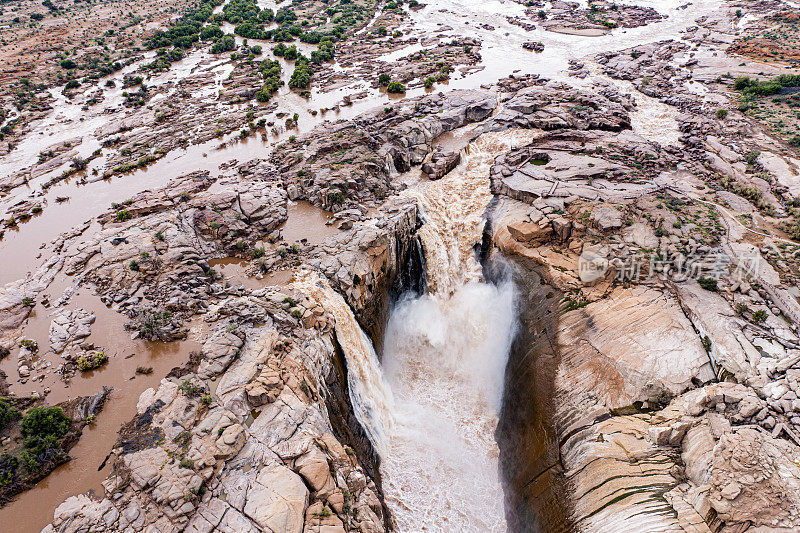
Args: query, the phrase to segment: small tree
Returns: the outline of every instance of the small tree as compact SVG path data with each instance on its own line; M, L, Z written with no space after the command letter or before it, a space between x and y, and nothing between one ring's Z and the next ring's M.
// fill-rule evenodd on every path
M393 93L397 94L399 93L403 93L407 92L405 87L402 83L396 82L392 82L388 84L387 88L387 92L389 93Z
M21 425L21 432L24 437L29 438L33 438L38 437L44 439L49 437L53 437L57 439L62 437L68 432L71 421L70 418L65 415L60 407L49 407L37 406L28 410L23 417Z

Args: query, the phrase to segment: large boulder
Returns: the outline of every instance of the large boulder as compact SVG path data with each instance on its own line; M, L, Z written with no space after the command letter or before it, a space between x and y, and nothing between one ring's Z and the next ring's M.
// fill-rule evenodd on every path
M461 160L460 152L446 150L439 146L436 151L432 154L429 162L423 164L422 169L430 179L435 180L440 179L457 166Z
M49 330L49 343L52 350L56 353L60 353L66 348L67 344L75 340L88 337L91 333L91 325L95 320L95 313L82 309L77 309L73 310L65 309L56 313L51 322Z
M305 509L308 503L309 494L308 490L300 477L289 469L281 465L276 464L263 467L258 473L255 480L248 490L243 512L265 531L289 533L300 533L303 529Z

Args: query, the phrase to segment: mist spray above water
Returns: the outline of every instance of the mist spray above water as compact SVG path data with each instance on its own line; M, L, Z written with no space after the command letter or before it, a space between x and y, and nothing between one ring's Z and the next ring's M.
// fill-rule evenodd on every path
M386 377L394 397L394 427L387 451L382 457L383 486L387 503L394 515L400 531L505 531L504 498L498 467L498 449L494 438L503 386L504 370L515 327L515 289L510 281L497 285L471 281L446 298L426 295L401 301L392 313L384 341L383 363Z
M524 129L481 135L462 155L462 163L443 179L412 192L423 206L426 222L419 232L426 252L429 294L401 299L391 313L384 340L383 369L393 397L394 426L381 465L385 497L400 531L464 531L485 532L506 530L504 499L498 464L499 451L494 436L498 420L505 368L516 326L516 292L509 275L498 284L485 284L474 250L482 235L484 210L491 199L488 176L490 166L497 154L528 142L539 133Z

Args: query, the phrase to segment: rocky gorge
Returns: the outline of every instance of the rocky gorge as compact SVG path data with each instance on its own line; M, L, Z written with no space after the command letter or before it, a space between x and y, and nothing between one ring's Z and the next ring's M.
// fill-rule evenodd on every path
M679 3L475 2L253 2L229 0L192 13L197 39L138 51L117 38L115 56L131 60L104 74L81 50L57 59L77 86L48 71L23 83L19 67L4 71L0 189L2 284L0 288L0 530L49 532L632 531L753 532L800 530L800 262L796 90L800 82L791 56L756 54L748 44L758 32L792 31L794 6L779 1ZM61 405L70 429L45 439L32 432L33 411ZM136 34L141 44L185 30L184 18L146 14L153 25ZM56 2L41 24L58 22L75 8ZM11 2L0 17L30 17L27 7Z

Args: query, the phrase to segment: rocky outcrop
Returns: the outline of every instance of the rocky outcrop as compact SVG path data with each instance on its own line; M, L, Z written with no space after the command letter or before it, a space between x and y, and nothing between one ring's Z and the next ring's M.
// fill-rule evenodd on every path
M206 173L194 173L181 178L164 189L143 192L99 218L102 228L98 233L76 236L64 244L66 260L65 272L70 275L79 274L95 283L102 300L116 310L125 311L133 320L128 326L144 337L167 340L186 335L181 327L182 319L208 306L206 301L218 274L207 264L210 258L236 253L245 244L264 240L287 219L287 197L285 191L266 179L218 183L219 190L208 190L213 181Z
M114 474L105 482L106 498L98 502L82 496L70 498L56 510L52 531L80 531L97 527L136 531L154 527L160 531L313 531L321 519L331 531L383 531L385 518L376 484L367 476L351 448L346 448L335 435L325 398L329 393L326 383L337 358L333 324L325 311L295 292L281 293L273 289L243 299L231 298L220 305L218 332L208 340L198 361L164 379L158 388L146 390L139 399L137 417L126 427L114 452ZM296 314L305 315L304 308L317 318L300 320L306 327L297 327ZM213 395L207 385L207 379L219 380ZM256 387L273 391L268 394L255 394ZM284 307L287 300L294 302L291 310Z
M657 250L661 257L672 257L673 239L643 221L634 221L639 208L652 209L651 204L638 201L596 205L584 211L577 196L556 199L545 194L516 196L510 188L498 187L499 197L491 208L493 243L516 264L519 283L526 287L521 332L512 352L507 377L506 404L501 421L501 460L521 530L533 523L546 530L613 531L764 529L790 530L799 526L794 517L795 499L775 496L795 491L794 459L800 451L796 397L797 330L764 311L764 328L755 328L744 310L769 302L766 291L752 291L750 284L736 277L735 261L714 284L700 283L675 271L675 263L667 260L668 269L651 262L643 277L621 278L631 250ZM532 174L548 171L546 153L528 147L522 156L507 154L492 171L498 181L513 174L503 170L521 167ZM700 255L712 249L687 241L686 253L703 269L711 265ZM601 258L601 268L584 277L585 260ZM763 509L746 503L760 498L767 503ZM572 222L572 231L564 235L556 230ZM529 401L533 406L521 412L514 407ZM523 166L536 156L545 164ZM759 276L776 280L763 268ZM721 377L732 382L714 383Z
M436 151L431 155L430 160L422 165L422 171L432 180L440 179L458 165L461 160L460 152L454 151L450 151L437 147Z
M91 333L91 325L95 320L95 316L93 312L84 309L66 310L59 311L55 314L50 324L49 335L50 348L56 353L62 353L69 342L88 337Z
M308 263L323 272L352 308L357 318L376 346L380 346L391 300L406 290L422 291L424 281L424 267L417 238L415 234L421 223L418 205L414 202L398 200L388 203L383 209L385 216L381 217L375 225L361 225L348 232L325 242L311 254Z
M492 120L481 126L481 131L497 131L511 127L521 127L534 129L553 130L567 129L586 130L594 129L598 130L617 131L630 127L629 111L633 105L629 98L614 91L588 92L560 82L548 82L542 85L524 88L511 96Z
M292 143L285 143L277 148L274 160L291 199L305 199L316 205L334 210L355 206L371 206L395 189L391 179L395 171L403 172L423 162L432 149L433 140L443 134L470 123L485 120L498 105L496 96L480 91L453 91L403 101L396 106L378 109L360 115L353 120L321 125Z
M41 267L29 277L6 285L0 289L0 345L8 347L19 334L19 329L32 310L38 295L42 293L52 281L64 263L64 258L57 256L53 256Z
M265 288L238 295L219 292L203 318L213 328L202 348L185 368L176 369L155 388L148 389L139 398L136 417L124 427L112 453L113 473L104 483L105 493L100 500L79 496L70 498L56 510L51 531L82 531L88 529L182 531L354 531L377 532L386 530L391 523L382 500L376 455L349 402L347 379L336 324L329 311L308 295L291 286L281 289ZM413 250L413 235L419 225L416 203L398 202L386 206L378 216L308 251L307 263L330 277L363 322L380 332L393 285L403 283Z

